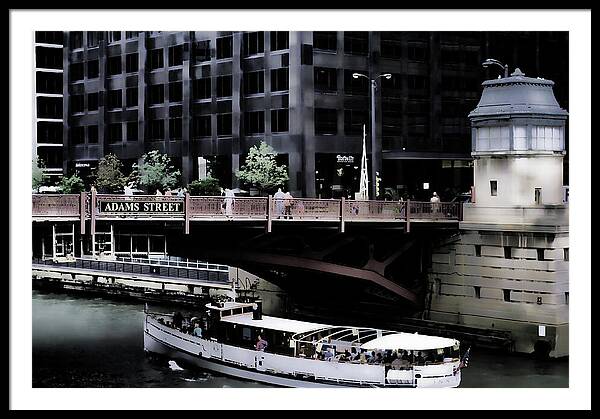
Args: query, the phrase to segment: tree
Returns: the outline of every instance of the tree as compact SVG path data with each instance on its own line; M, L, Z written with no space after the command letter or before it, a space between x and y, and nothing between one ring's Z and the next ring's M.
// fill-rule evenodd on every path
M79 177L78 172L69 177L64 176L61 181L59 185L62 193L67 194L77 194L85 190L85 186L83 180Z
M127 177L122 172L123 163L113 154L108 154L100 160L97 168L94 174L94 184L99 192L112 193L122 192L127 181Z
M162 154L157 150L154 150L142 155L143 161L142 165L133 164L137 179L137 183L141 186L146 188L149 193L153 193L157 190L163 191L174 188L177 184L180 171L174 168L168 155Z
M219 196L221 193L221 188L217 179L210 177L205 178L207 179L199 180L195 180L188 185L188 190L190 195L199 196Z
M284 165L277 165L276 160L277 153L262 140L258 147L254 146L250 148L249 153L242 168L236 172L237 177L244 183L257 188L262 192L272 192L278 187L283 187L288 180L287 167Z
M42 159L32 159L32 189L38 191L40 186L44 185L46 181L48 176L44 173L43 169L46 167Z

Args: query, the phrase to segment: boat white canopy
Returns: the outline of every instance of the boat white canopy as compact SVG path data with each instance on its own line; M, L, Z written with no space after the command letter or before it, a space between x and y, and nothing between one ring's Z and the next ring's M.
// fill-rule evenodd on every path
M261 320L253 319L252 313L243 313L245 314L240 314L223 317L220 322L231 323L266 329L275 330L293 333L301 333L324 327L331 327L326 325L322 324L275 317L267 316L263 315Z
M362 344L360 349L372 350L379 349L381 350L386 349L395 350L393 349L414 350L428 350L451 347L459 343L454 339L446 338L442 337L407 333L396 333L382 336L371 340Z

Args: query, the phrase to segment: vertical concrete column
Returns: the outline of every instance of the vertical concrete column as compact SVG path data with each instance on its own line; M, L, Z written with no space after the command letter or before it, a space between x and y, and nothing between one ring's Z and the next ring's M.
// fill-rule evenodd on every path
M99 73L98 97L99 95L98 127L98 142L100 151L99 156L105 156L108 152L108 131L106 128L106 124L108 108L107 104L108 100L107 91L107 84L106 71L107 63L106 42L100 39L98 49ZM84 44L86 60L87 62L87 43Z
M69 107L70 103L69 96L70 59L70 32L66 31L64 34L63 59L63 129L62 134L63 138L63 174L67 175L68 162L72 160L70 151L68 138L69 130Z
M52 224L52 258L55 259L56 257L56 244L57 246L56 237L56 228L55 224Z
M145 100L146 94L146 61L147 51L145 41L146 39L145 32L140 32L138 39L138 119L137 117L138 124L138 140L139 144L142 144L141 150L144 150L145 134L145 122L147 105Z
M242 102L242 81L243 75L242 62L243 34L240 32L234 32L232 36L232 48L233 52L232 71L232 147L231 151L232 165L232 187L239 187L239 181L234 173L240 168L239 157L244 151L242 123L243 125L243 114L244 108Z
M193 157L190 152L191 144L191 68L191 59L193 43L190 39L190 32L185 32L184 37L184 46L182 77L182 91L183 95L182 100L182 145L181 149L182 159L182 179L185 185L192 180L193 172Z
M435 32L431 32L429 39L429 64L430 68L429 89L430 105L429 132L430 138L434 143L439 143L439 148L443 150L444 146L442 137L441 122L441 80L440 53L441 49L440 44L439 34ZM438 187L435 185L432 186L434 190Z
M369 55L368 64L370 71L370 79L375 80L375 85L371 92L371 104L373 108L371 110L372 115L371 120L371 136L374 136L375 141L371 141L372 145L371 153L372 161L371 165L372 169L372 199L377 199L383 195L383 185L380 185L380 194L376 197L376 178L377 174L383 180L382 147L382 101L381 90L382 78L377 76L381 75L380 63L378 58L380 55L380 32L369 32Z
M271 195L268 196L267 207L267 231L269 234L272 230L272 216L273 196Z

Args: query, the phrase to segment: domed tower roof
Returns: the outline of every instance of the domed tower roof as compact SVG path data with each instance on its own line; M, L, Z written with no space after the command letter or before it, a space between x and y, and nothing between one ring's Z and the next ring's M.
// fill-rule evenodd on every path
M508 77L490 80L482 82L483 90L481 98L477 106L469 115L469 119L488 119L505 118L510 116L527 117L536 117L558 119L567 119L568 112L560 107L553 93L554 82L547 79L526 77L518 68Z

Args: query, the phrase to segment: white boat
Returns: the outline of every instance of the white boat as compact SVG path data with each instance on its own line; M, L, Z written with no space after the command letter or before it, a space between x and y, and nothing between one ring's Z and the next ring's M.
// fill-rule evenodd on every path
M457 387L461 380L461 369L464 364L459 355L459 341L449 338L360 327L335 326L262 315L261 303L226 302L206 305L208 311L202 316L180 322L171 314L150 313L145 309L144 347L146 351L229 376L286 387L322 387L337 386L366 387ZM268 344L264 350L257 350L257 340L259 336L264 340ZM195 322L201 325L201 336L196 336L193 332Z

